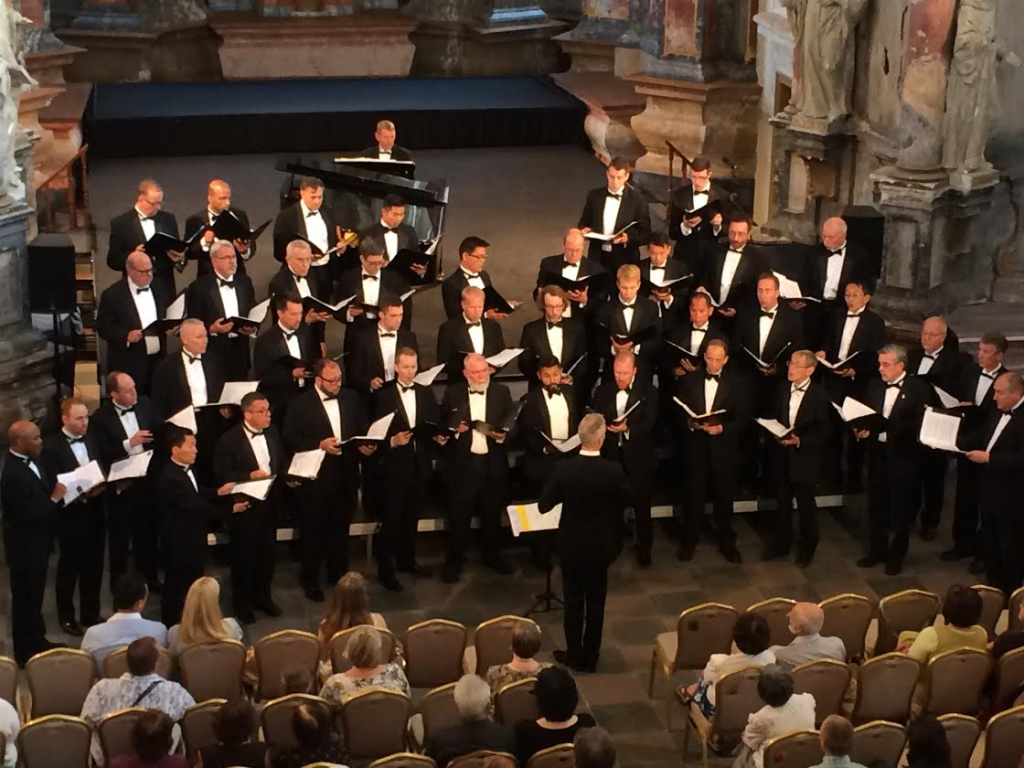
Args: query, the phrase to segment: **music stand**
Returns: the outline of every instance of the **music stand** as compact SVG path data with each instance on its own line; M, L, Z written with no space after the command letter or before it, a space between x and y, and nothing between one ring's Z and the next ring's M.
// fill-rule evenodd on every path
M537 502L508 505L507 512L514 536L518 538L525 534L548 534L549 540L540 540L539 545L547 545L557 529L560 518L561 504L557 505L545 514L541 516ZM535 613L547 613L564 607L564 602L552 591L552 578L553 564L551 552L546 552L545 565L545 587L543 592L535 596L535 603L523 614L528 617Z
M543 592L535 596L535 602L523 615L529 617L535 613L549 613L559 609L564 609L564 602L552 591L552 582L553 562L552 553L547 553L545 568L545 586Z

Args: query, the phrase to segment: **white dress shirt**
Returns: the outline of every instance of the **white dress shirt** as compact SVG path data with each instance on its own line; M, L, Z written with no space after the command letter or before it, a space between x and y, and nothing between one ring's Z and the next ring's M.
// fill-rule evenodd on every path
M551 394L545 390L543 399L547 409L551 430L550 436L554 441L566 440L570 437L568 423L569 417L569 411L566 399L563 393Z
M838 360L833 362L838 362L845 359L849 354L853 339L864 311L863 307L855 313L848 313L844 323L838 354Z
M886 386L883 405L883 411L882 415L887 419L889 418L896 402L902 390L902 387L905 383L907 374L903 373L898 379L891 383L894 385L898 384L901 386ZM878 437L879 442L887 442L887 433L880 433Z
M459 267L465 276L468 284L470 286L476 287L482 290L486 288L484 281L479 273L471 272L462 267Z
M151 286L141 288L128 280L130 293L140 320L140 325L143 330L158 319L155 301ZM160 350L159 338L155 336L144 335L143 339L146 347L147 355L157 354ZM129 342L125 342L127 347Z
M148 217L135 206L135 210L139 217L144 236L144 240L148 242L153 237L156 232L155 219L152 217Z
M311 294L308 277L299 276L292 272L293 279L297 291L301 298L306 298L311 296Z
M297 329L294 331L288 329L279 322L278 325L283 335L289 355L299 360L302 360L301 349L297 333ZM303 388L306 384L306 379L300 379L297 381L299 388Z
M986 447L985 451L990 453L1013 416L1013 415L1024 401L1024 397L1012 407L1010 411L1002 414L990 440Z
M608 190L605 199L602 217L602 232L607 235L612 234L616 231L615 227L621 204L621 198L625 190L624 188L617 193L614 193ZM602 251L612 251L612 243L607 242L601 245Z
M340 406L338 397L328 397L318 386L316 390L320 398L322 405L330 423L332 430L333 436L340 442L342 438L342 428Z
M627 304L620 297L619 302L622 308L622 314L625 327L627 332L632 332L633 320L635 312L635 299L631 302Z
M575 281L579 279L580 266L581 262L574 264L567 264L563 256L563 263L561 271L561 277ZM570 300L567 304L563 313L563 317L572 317L572 303Z
M482 321L478 321L475 326L471 326L471 321L463 314L464 321L467 323L467 329L473 352L479 354L483 354L484 346L484 334L482 326Z
M243 423L243 431L252 449L258 465L259 469L269 474L271 473L271 465L269 449L265 435L262 430L256 431Z
M17 453L12 450L10 453L17 458L25 463L36 476L36 477L41 479L41 473L39 468L34 459L24 454Z
M219 279L217 285L219 293L224 311L223 319L239 316L239 305L236 291L235 276L227 278L219 274L214 270L215 278ZM237 337L238 333L232 332L227 336L233 338ZM228 281L231 285L222 285L219 281Z
M619 390L616 394L616 420L621 419L624 415L627 409L627 405L629 397L629 392L635 384L635 374L626 390ZM629 438L629 429L624 432L619 434L619 443L622 444L622 441Z
M486 389L482 392L475 392L470 388L469 396L470 420L486 422ZM471 437L471 445L470 450L472 454L482 455L489 453L489 447L487 441L487 437L478 430L470 427Z
M389 261L394 258L398 251L398 232L390 228L381 220L381 225L384 229L383 239L387 258Z
M789 403L789 419L788 424L791 428L795 426L796 420L805 394L810 385L809 380L798 385L794 383L791 387L791 391Z
M561 323L554 325L548 324L545 318L546 328L546 332L547 338L552 355L562 363L563 341L563 329Z
M941 349L932 353L924 352L921 359L917 373L919 375L924 375L928 373L934 364L937 357L941 353Z
M205 237L199 236L199 243L202 251L208 253L213 242L207 242ZM219 215L207 207L208 225L212 226Z
M320 248L324 255L318 256L314 253L312 264L316 266L325 266L329 261L331 257L325 253L329 250L329 234L320 210L313 212L309 210L304 201L300 201L300 209L306 229L306 238Z
M710 183L701 191L693 190L692 197L692 209L686 212L687 214L699 210L707 205L709 200L710 187ZM683 236L689 236L694 230L687 226L684 218L680 225L680 230ZM713 234L716 236L721 232L721 225L713 227Z
M826 277L823 289L823 298L827 300L833 300L837 298L838 291L846 254L846 243L840 249L830 254L827 260L826 271Z
M976 406L980 406L990 389L995 379L999 374L1001 366L998 366L990 371L981 370L976 387L974 402Z
M67 430L62 428L62 433L68 441L71 449L80 467L84 466L91 461L85 441L84 436L81 438L68 432Z
M767 310L759 310L759 312L772 312L771 316L767 316L762 314L759 315L759 349L758 354L763 357L764 349L775 320L778 314L778 304L776 306Z
M395 358L397 342L397 332L391 331L387 331L378 326L378 339L380 347L385 374L384 381L390 381L395 378Z
M720 283L719 300L720 304L726 302L737 270L742 257L742 251L738 251L730 248L727 253L723 266Z
M717 375L709 378L705 375L704 391L705 397L705 412L711 412L714 408L714 403L717 396L720 380L721 372Z
M181 357L192 399L192 406L198 407L208 404L208 395L206 379L201 356L193 357L182 349Z
M380 274L376 275L369 275L365 270L361 270L361 283L363 294L363 303L376 306L379 302L381 277ZM368 315L373 313L367 313Z
M696 355L701 345L704 341L709 328L709 323L705 322L702 326L691 329L689 347L691 354Z
M139 431L139 426L134 407L130 410L125 409L114 403L115 412L128 438L121 442L125 452L130 455L144 452L147 448L142 444L132 446L130 443L131 438Z
M395 384L398 388L400 402L404 411L408 425L410 429L415 428L417 424L417 408L415 387L414 383L407 388L399 382Z

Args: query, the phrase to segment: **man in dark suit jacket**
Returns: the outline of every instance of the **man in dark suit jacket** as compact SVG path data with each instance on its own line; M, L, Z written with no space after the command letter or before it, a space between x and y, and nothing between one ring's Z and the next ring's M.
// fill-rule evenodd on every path
M821 364L820 380L831 401L841 406L848 396L862 402L868 383L878 376L877 354L885 342L885 321L870 309L871 287L869 282L860 278L851 278L844 289L845 306L841 309L837 308L830 314L820 314L824 327L823 340L817 354L818 358L836 364L855 355L849 363L833 370ZM864 445L847 429L843 429L826 446L826 474L830 481L838 483L842 475L842 458L845 446L847 469L845 487L856 492L861 486L863 471Z
M792 430L787 436L775 440L774 457L777 505L774 535L762 558L768 560L788 556L793 544L792 503L796 497L798 513L798 531L796 539L797 565L803 569L811 564L819 539L815 486L824 469L824 448L831 437L833 412L829 399L821 386L811 380L818 360L810 350L797 350L790 357L788 368L788 381L778 385L773 418Z
M312 254L307 243L300 240L293 240L286 248L285 263L270 281L268 292L271 298L283 295L296 295L301 299L312 297L326 303L332 302L332 289L329 282L320 279L326 273L313 273L311 266ZM325 329L326 322L332 317L330 311L310 308L304 312L303 318L313 331L320 348L320 355L326 354Z
M672 194L669 207L669 236L677 243L674 254L676 258L686 258L692 265L703 252L705 243L716 240L722 233L728 231L728 222L724 217L723 205L729 198L717 185L711 185L712 165L708 158L697 156L690 165L690 182L682 186Z
M442 300L446 315L450 319L460 314L463 291L469 285L484 290L492 286L490 275L484 267L488 256L487 250L489 243L479 237L469 236L459 244L459 268L446 278L441 285ZM498 321L506 316L490 309L485 316Z
M540 358L536 375L540 385L531 390L526 397L519 419L521 443L525 451L523 458L523 473L530 496L538 495L557 463L569 457L572 453L562 453L556 445L571 439L576 435L580 416L580 410L572 385L562 384L562 369L560 363L553 357Z
M87 627L100 622L100 595L103 572L105 536L104 503L105 487L101 484L80 495L68 505L60 502L56 517L56 533L60 548L55 586L58 620L66 633L81 637ZM60 403L61 430L44 441L42 459L48 471L54 476L72 472L94 461L101 462L102 458L98 439L89 428L88 408L83 400L71 396ZM79 596L80 622L76 616L74 596L77 584Z
M990 413L980 428L966 435L959 441L961 448L967 450L966 458L982 468L980 500L984 557L989 583L1009 595L1021 586L1024 576L1024 560L1020 556L1024 543L1024 526L1020 518L1020 479L1024 470L1024 399L1024 381L1017 372L1004 372L993 385L996 410Z
M235 483L227 483L214 490L199 484L193 472L197 454L197 439L190 430L172 424L167 428L169 453L169 459L160 472L156 483L162 518L160 541L166 576L161 601L162 622L169 627L180 622L186 595L193 582L204 575L207 548L207 536L211 523L221 523L231 514L238 514L248 509L249 503L245 501L235 502L230 505L218 502L218 498L229 494Z
M145 333L145 328L155 321L165 319L167 306L174 296L166 293L164 284L153 281L152 262L144 253L136 252L129 256L126 263L126 276L103 291L100 298L96 321L98 335L107 343L105 367L107 372L122 371L131 375L142 392L148 393L151 388L153 370L166 351L166 334L162 332Z
M347 307L345 317L347 325L344 346L346 352L351 353L353 337L366 330L374 328L378 325L379 305L386 300L398 300L401 304L401 296L409 290L410 286L401 275L396 272L384 269L385 259L382 243L364 239L359 246L360 270L352 269L344 272L338 282L337 295L343 300L355 295L355 298Z
M111 219L107 261L107 266L114 271L124 272L128 255L146 243L158 232L178 238L178 226L174 215L162 210L163 190L156 182L148 178L139 183L135 207ZM183 252L169 251L152 255L154 272L153 278L162 285L166 294L173 297L176 293L174 272L183 270L187 260L187 254Z
M588 278L581 288L566 290L569 301L564 316L586 323L591 313L603 304L607 295L607 272L599 262L584 257L585 238L578 228L572 228L567 231L563 240L563 253L543 258L538 269L537 286L534 292L536 298L540 289L550 284L558 285L558 277L575 282Z
M610 242L592 241L589 252L589 257L604 266L609 273L614 274L622 264L639 264L639 248L646 243L651 231L650 214L646 203L638 191L627 185L631 169L629 162L622 157L612 158L606 170L607 185L589 191L587 195L578 225L584 235L590 232L606 235L612 235L621 231L635 221L632 226Z
M326 563L328 583L332 585L348 570L348 536L359 480L359 455L370 456L376 446L345 442L365 432L368 424L358 396L353 390L342 389L342 370L334 360L321 358L314 366L314 385L290 403L283 428L285 446L291 454L319 449L326 453L317 478L303 479L295 490L293 508L297 510L300 533L301 583L307 598L315 602L325 601L320 579L321 567Z
M250 326L237 329L229 319L234 316L245 318L255 304L255 292L250 278L239 270L235 246L225 241L219 241L212 246L208 258L212 265L212 271L198 277L186 291L187 316L201 319L207 328L209 340L208 354L218 359L227 379L233 381L247 381L251 365L250 340L257 329Z
M311 385L312 367L321 354L314 331L303 322L302 301L296 293L283 293L276 296L273 300L277 322L258 336L254 351L254 372L260 383L259 388L266 396L277 419L283 423L289 403ZM301 361L304 366L292 361Z
M380 220L367 228L360 233L360 240L370 240L383 245L386 263L392 261L402 249L419 250L419 239L415 229L410 225L404 223L406 208L405 201L397 194L389 194L384 197L381 211ZM422 269L421 278L426 274L426 267L414 268L414 270Z
M865 404L889 421L887 432L879 433L866 429L858 429L855 433L859 440L868 440L868 493L870 552L856 562L859 567L867 568L885 562L887 575L897 575L900 571L909 546L909 530L920 503L922 478L925 464L925 449L918 440L925 407L937 402L934 390L920 378L907 375L906 349L897 345L886 345L878 354L880 379L871 380L865 394ZM933 478L933 482L942 482L941 478Z
M186 241L203 226L212 227L218 218L223 215L236 218L238 223L248 231L250 227L249 218L244 210L231 206L231 188L225 181L217 179L210 182L208 186L206 209L193 214L186 219L184 234ZM203 235L192 242L188 251L189 258L197 262L197 276L209 275L213 270L210 260L210 251L215 236L212 228L205 231ZM255 241L241 238L231 241L237 255L238 274L246 275L246 262L255 257L257 246Z
M659 356L661 325L656 304L639 295L641 284L639 267L631 264L622 266L616 276L617 294L595 313L592 343L596 353L603 359L604 382L610 381L613 357L621 352L630 351L636 355L640 379L648 384L652 381ZM642 341L627 340L623 342L621 338L645 332L651 334Z
M395 413L380 459L380 472L383 488L383 515L381 532L377 540L378 578L384 587L392 591L403 591L396 572L422 576L429 572L417 564L415 552L419 511L422 507L433 471L434 443L444 445L448 439L448 434L432 434L434 426L441 427L441 416L432 388L413 382L418 371L418 355L412 347L399 345L395 355L393 383L379 391L374 404L374 418L380 418L389 413Z
M538 502L540 513L548 513L555 505L562 504L557 537L562 572L565 603L564 630L567 646L566 651L554 651L556 661L578 671L595 672L599 660L607 585L607 571L620 549L620 534L625 507L631 503L633 492L624 470L618 462L601 457L606 437L605 418L598 414L587 414L580 423L581 450L579 455L559 463L547 479Z
M217 484L238 483L278 476L266 499L262 500L249 496L241 499L249 503L248 509L231 516L228 525L234 616L244 623L255 622L254 607L272 617L281 616L282 610L273 600L271 588L274 570L274 554L278 515L284 492L283 485L288 460L281 437L275 425L271 424L271 411L268 399L258 391L244 395L241 404L243 421L226 431L217 443L214 465Z
M436 362L447 364L446 373L457 376L462 364L462 356L467 353L474 353L489 357L505 350L505 344L501 327L496 321L484 316L484 295L482 290L471 286L464 289L460 314L451 318L441 325L438 332Z
M128 571L129 542L134 556L134 569L145 576L152 591L160 588L157 545L159 528L158 505L153 505L150 493L153 487L153 479L166 451L161 442L163 422L151 400L138 392L131 375L113 370L106 378L107 400L103 401L90 420L90 430L97 438L102 463L106 467L129 456L151 450L157 451L150 463L147 477L119 482L113 492L106 494L108 521L107 527L111 593L121 576Z
M668 327L663 329L663 340L659 364L659 382L674 382L678 386L688 375L699 371L709 341L716 339L728 342L728 336L721 328L714 317L714 308L708 294L703 292L696 292L691 295L688 302L688 316L685 321L680 317ZM675 387L665 387L673 392Z
M756 288L758 277L767 269L768 259L756 245L748 243L753 222L748 217L736 217L728 225L728 242L707 241L704 245L705 252L698 262L703 266L697 269L698 290L703 289L711 296L719 316L719 320L724 329L731 334L739 315L755 311L757 307Z
M349 386L361 394L366 402L370 403L370 395L381 391L382 387L395 379L396 351L404 347L419 351L415 334L402 328L404 308L397 296L387 296L380 301L376 322L358 327L352 324L346 334L351 334L350 351L346 359L346 369Z
M331 296L333 283L338 277L342 268L345 247L339 234L340 228L331 211L323 206L324 184L317 178L306 177L301 180L299 189L300 201L280 211L275 219L273 230L274 256L278 261L284 261L290 243L298 239L304 240L316 247L313 255L310 279L316 286L316 296ZM339 249L332 253L327 253L334 248Z
M518 357L518 365L521 372L527 378L529 389L539 386L537 363L542 358L553 357L561 364L564 384L572 384L576 390L576 381L584 385L576 393L577 405L582 406L588 395L582 391L588 378L587 342L584 326L578 321L565 318L563 312L569 302L567 294L559 286L552 285L542 288L539 299L544 316L524 325L519 347L525 351ZM566 372L573 367L572 374Z
M22 667L35 654L59 646L46 640L42 609L53 527L58 505L67 491L40 463L42 441L38 427L27 421L15 421L8 430L9 451L0 478L0 499L4 512L2 521L5 555L9 572L11 595L10 617L15 661Z
M649 257L640 263L640 273L642 284L641 295L651 300L657 308L664 332L675 322L681 306L684 306L692 288L692 279L682 279L693 275L693 270L689 264L680 257L669 260L672 244L664 233L658 232L651 235L647 248ZM666 287L661 287L675 280L680 281Z
M393 122L389 120L380 120L376 126L374 136L376 144L359 152L361 157L370 157L380 159L388 159L396 161L410 161L414 159L411 151L395 144L397 132Z
M483 533L483 560L485 565L502 575L512 574L513 568L500 554L501 517L505 511L508 488L507 430L503 428L514 407L508 387L490 380L490 369L483 355L467 354L463 363L464 382L452 379L444 394L441 412L447 426L455 428L455 435L448 441L444 471L449 500L447 550L442 579L446 584L458 581L469 545L471 519L476 513L481 517Z
M514 754L516 750L516 738L514 730L509 726L496 723L489 719L488 711L491 697L490 689L485 680L476 675L464 675L456 684L454 691L454 700L461 719L459 724L441 728L429 737L425 745L425 753L441 768L446 768L452 761L476 751L485 750Z
M657 464L655 457L655 431L658 420L658 396L656 388L639 377L635 357L632 352L622 351L616 356L613 365L613 377L598 388L592 400L592 409L604 416L612 435L604 444L602 455L621 464L635 490L633 507L636 529L637 561L642 568L650 567L652 542L651 499Z
M809 252L803 273L798 280L804 295L820 299L821 305L810 303L803 309L809 335L821 320L826 320L833 310L842 308L846 286L852 281L873 280L867 254L864 248L847 240L847 225L841 217L833 217L824 222L821 235L822 243ZM816 342L821 336L811 336Z

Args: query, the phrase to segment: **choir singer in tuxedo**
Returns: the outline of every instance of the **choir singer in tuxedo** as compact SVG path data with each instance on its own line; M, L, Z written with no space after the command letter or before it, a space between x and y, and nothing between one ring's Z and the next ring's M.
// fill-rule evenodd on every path
M664 330L664 340L659 368L659 384L664 381L666 386L672 381L678 386L687 375L698 371L708 344L716 339L728 342L728 336L721 328L714 317L714 308L708 293L696 292L690 296L688 303L688 320L678 319Z
M371 240L382 244L384 248L385 261L389 262L394 259L398 252L405 249L418 251L419 241L416 231L411 225L404 223L406 212L406 205L404 200L396 194L388 194L384 198L379 221L360 233L360 240ZM422 278L426 272L426 265L414 265L410 268Z
M563 253L543 258L539 268L537 280L537 289L543 289L555 275L575 282L590 277L581 289L568 291L569 302L564 313L564 317L586 322L591 312L602 305L606 295L606 287L601 284L605 271L599 262L584 257L585 239L579 228L570 228L565 234L563 241Z
M661 325L657 308L653 302L639 295L641 285L640 268L633 264L625 264L619 268L616 277L617 295L595 313L594 343L603 359L604 372L603 381L611 381L612 362L619 353L628 351L634 355L641 380L648 384L652 381L659 353ZM621 341L615 336L627 336L650 330L650 337L645 340L636 342L632 340Z
M674 256L678 258L686 257L691 261L700 254L705 243L715 241L727 227L721 208L727 197L718 186L711 183L713 173L711 161L705 157L696 157L690 165L690 181L672 194L669 210L669 236L677 243Z
M732 333L738 314L757 309L756 288L758 278L767 268L768 261L763 252L748 242L753 224L749 217L738 216L728 223L728 242L710 241L704 245L704 255L698 258L698 291L702 290L711 296L722 326L728 333Z
M107 371L121 371L130 374L143 394L151 391L153 370L166 352L166 333L145 334L145 329L158 320L164 319L167 307L174 297L165 292L165 285L153 281L153 267L150 258L143 251L133 251L126 259L124 277L103 291L100 298L96 321L98 334L107 344L105 366Z
M1024 381L1019 373L1005 372L993 383L995 410L989 413L982 426L961 438L960 447L967 450L966 458L982 469L980 500L984 557L989 582L1009 595L1020 587L1024 578L1024 559L1020 556L1024 546L1024 523L1020 515L1020 479L1024 470L1024 397Z
M635 355L628 351L621 351L614 358L612 380L601 385L594 394L591 408L605 418L610 436L602 450L602 455L621 464L634 489L633 507L636 530L636 557L641 568L650 567L652 542L651 500L657 465L655 454L655 431L658 420L658 396L656 388L638 375Z
M447 364L448 375L459 372L461 356L472 353L488 357L497 354L506 348L501 327L498 322L484 315L484 305L485 299L483 290L472 286L468 286L462 290L461 312L441 325L438 332L436 361Z
M537 364L537 377L540 385L531 390L526 397L519 421L522 428L522 444L525 450L523 461L523 472L530 495L539 494L547 478L553 470L556 464L569 455L560 452L554 443L561 443L576 435L580 414L572 386L564 383L561 365L556 358L549 356L540 359Z
M206 209L189 216L185 224L184 236L186 240L203 226L212 227L191 243L188 254L190 259L197 262L197 275L201 277L212 272L211 257L211 249L214 243L213 225L221 215L233 216L246 230L250 229L249 219L244 210L231 206L231 188L225 181L217 179L208 183ZM238 257L238 274L246 275L246 262L255 256L257 246L255 240L235 239L231 243Z
M463 363L464 382L453 379L445 391L441 407L442 417L456 432L448 442L444 469L449 501L447 550L442 579L445 583L453 583L459 580L469 544L471 519L478 514L482 520L483 564L502 575L512 574L513 568L500 553L501 516L505 513L509 470L506 442L507 434L501 427L514 407L508 387L490 380L490 366L481 354L467 354Z
M322 181L313 177L304 177L300 182L299 192L300 198L296 203L281 210L275 220L273 230L274 258L284 262L289 243L300 238L315 245L320 252L313 258L309 277L314 286L314 296L331 296L334 282L337 278L342 254L346 248L339 235L340 229L331 211L324 207L324 186ZM339 248L332 254L327 253L333 248Z
M459 244L459 268L443 281L441 288L442 300L447 318L451 319L459 316L463 294L466 287L475 287L482 291L492 285L491 278L485 267L488 256L489 243L478 236L468 236ZM506 315L490 309L486 314L489 319L496 320L503 319Z
M293 508L298 510L300 535L301 583L306 597L315 602L324 602L321 586L321 568L326 564L328 583L333 585L348 569L348 536L359 480L359 456L370 456L376 446L343 443L364 432L368 425L358 395L350 389L342 389L342 370L334 360L322 358L314 366L314 384L290 403L283 427L284 442L290 454L319 449L326 453L317 478L303 480L295 490Z
M277 419L283 422L289 403L311 385L312 367L319 357L320 351L315 332L303 322L302 299L295 293L283 293L274 297L272 303L277 322L259 335L254 348L254 365L255 375L260 381L259 388L266 396Z
M208 257L213 269L198 277L189 287L186 294L188 316L200 319L207 328L209 340L207 351L210 357L216 357L228 381L247 381L251 364L250 339L257 330L251 327L236 329L230 317L247 317L255 303L255 292L250 278L238 269L239 264L235 246L226 241L215 241L210 249Z
M519 347L525 351L518 357L518 368L527 379L530 390L540 385L537 377L539 360L552 357L560 363L562 372L562 383L576 386L576 382L586 382L588 369L586 333L583 324L565 316L564 312L570 303L568 296L560 287L552 285L542 288L538 298L544 316L524 325ZM582 398L577 390L577 405L583 405ZM565 373L573 367L572 374Z
M629 162L625 158L617 157L612 159L606 170L606 185L590 191L587 195L578 225L583 235L593 232L606 235L622 232L611 241L605 242L594 240L590 246L589 257L603 266L608 272L615 274L620 266L627 264L640 264L639 248L646 243L651 231L650 214L646 203L638 191L628 185L631 169Z
M567 649L554 651L556 661L580 672L595 672L598 664L602 637L608 568L617 556L620 546L620 532L625 507L631 503L631 487L620 463L601 457L606 435L606 420L599 414L588 414L580 422L581 449L579 455L558 464L545 483L538 504L540 513L545 514L558 504L562 506L557 538L565 602L564 631Z
M871 272L866 251L855 243L849 242L847 238L847 223L840 217L831 217L823 223L820 244L808 254L803 274L798 280L804 294L821 300L820 304L809 303L803 309L809 339L820 344L833 312L842 309L846 286L852 281L862 281L871 279Z
M775 530L770 544L762 556L763 561L787 556L793 546L792 503L795 496L797 504L798 530L796 541L796 564L803 569L811 564L819 539L818 512L814 490L824 468L824 447L831 438L833 411L824 389L811 379L817 364L815 354L808 350L797 350L790 357L788 365L788 381L780 384L771 417L792 430L788 435L775 441L772 459L775 471L777 504Z
M712 500L719 551L728 562L737 564L742 561L732 524L733 507L740 454L739 440L745 433L749 406L742 379L730 360L728 342L720 338L712 338L704 344L703 367L688 373L678 385L678 399L699 416L716 411L726 411L719 418L696 420L691 418L678 406L673 406L682 422L680 455L684 458L682 491L684 519L677 549L677 558L685 563L691 561L699 538L705 503L709 495ZM694 299L703 295L695 294Z
M878 353L878 367L880 378L869 382L864 403L889 421L888 429L880 434L863 428L855 432L858 439L868 441L868 495L870 551L856 562L859 567L868 568L884 562L886 575L899 575L909 546L909 534L915 513L920 504L926 449L918 440L925 407L937 403L933 389L919 377L907 375L907 349L898 345L887 345ZM929 482L943 483L943 477L932 477Z
M676 292L685 297L690 292L682 289L690 287L683 282L664 288L659 287L664 283L694 274L691 268L680 256L669 260L672 246L668 236L660 232L652 234L647 246L648 258L640 263L641 279L646 291L646 296L656 305L664 330L672 325L679 310L679 303L676 299Z
M158 232L178 238L178 225L174 215L162 209L164 194L159 184L151 179L144 179L138 185L136 202L133 208L111 220L107 259L107 266L117 272L124 272L128 255L134 251L139 250ZM188 254L177 251L167 251L156 256L154 260L154 280L160 283L168 296L175 296L175 272L184 270Z
M166 627L179 623L187 592L194 581L204 575L206 554L208 548L207 537L211 523L224 522L229 515L244 512L250 507L247 501L232 502L228 496L234 485L231 481L214 490L199 484L193 470L197 455L197 440L191 430L170 424L167 429L169 452L169 460L163 467L157 480L158 502L161 508L161 552L165 567L165 582L161 601L162 621Z
M269 292L271 297L295 294L301 299L312 297L327 303L331 300L331 287L311 272L312 253L308 244L301 240L293 240L287 245L283 265L270 281ZM331 317L329 312L310 308L304 315L304 321L313 329L320 347L320 355L326 354L325 331L325 324Z
M279 617L283 611L273 600L271 587L273 578L278 509L281 502L288 460L281 437L272 420L271 404L261 392L255 391L245 395L241 400L242 422L227 430L217 443L214 464L217 483L239 483L271 477L277 477L265 501L245 496L249 508L231 516L228 526L232 591L235 617L243 623L255 622L254 607L271 617Z
M56 533L60 551L55 586L58 620L63 630L70 635L81 637L87 627L100 623L100 596L103 572L105 536L104 499L106 488L104 483L80 495L69 504L59 503L56 515ZM74 471L94 461L102 462L102 455L96 430L91 429L88 408L83 400L71 396L60 403L61 430L43 441L43 463L54 476ZM77 585L80 609L76 615L74 596Z
M46 640L42 611L53 526L59 505L67 490L47 471L40 461L42 441L38 427L29 421L15 421L8 430L8 451L0 478L0 499L4 512L2 522L5 556L8 568L11 594L10 614L14 659L21 668L34 654L61 646Z
M351 350L347 361L348 381L350 386L362 395L369 404L369 396L380 392L383 387L396 378L396 351L404 347L419 350L415 334L402 328L404 312L403 304L397 296L388 296L380 300L376 323L360 328L351 325L347 333L352 333Z
M394 271L383 269L385 262L384 248L380 241L364 239L359 244L360 270L347 270L339 280L337 292L342 298L355 297L354 301L346 308L346 320L348 324L345 339L345 350L351 352L351 337L367 329L377 327L378 311L354 305L364 305L378 308L381 301L387 298L397 299L410 288L404 277Z
M432 473L435 444L445 445L448 435L431 433L433 425L440 426L441 419L438 404L431 388L414 382L418 369L418 355L414 348L400 345L395 352L394 365L395 376L394 383L381 389L375 400L375 419L390 413L395 414L382 455L380 468L383 481L383 516L381 532L377 539L378 579L385 588L391 591L402 591L403 587L397 576L398 572L419 576L427 575L428 570L416 562L416 540L419 511L423 505Z

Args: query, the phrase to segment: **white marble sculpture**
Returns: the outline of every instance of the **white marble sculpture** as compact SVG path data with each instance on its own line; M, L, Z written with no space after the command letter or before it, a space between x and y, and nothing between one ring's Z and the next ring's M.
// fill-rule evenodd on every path
M20 27L27 20L11 7L12 0L0 0L0 197L6 194L16 200L23 200L25 196L24 184L21 179L21 170L16 163L15 148L18 129L18 102L21 92L36 84L24 67L19 55Z

